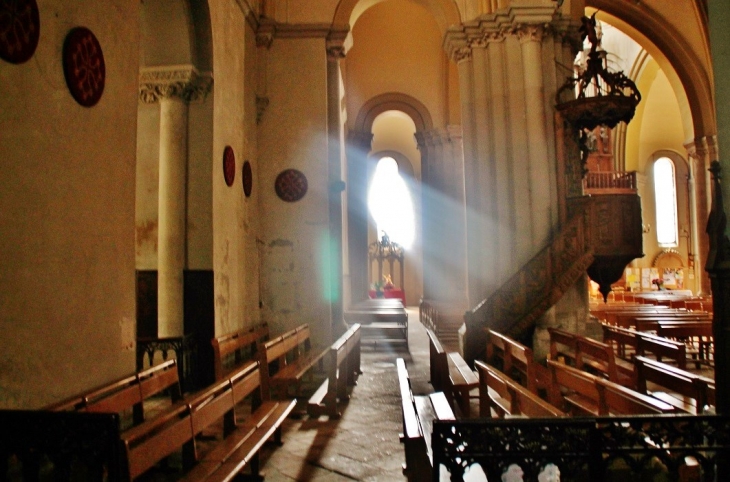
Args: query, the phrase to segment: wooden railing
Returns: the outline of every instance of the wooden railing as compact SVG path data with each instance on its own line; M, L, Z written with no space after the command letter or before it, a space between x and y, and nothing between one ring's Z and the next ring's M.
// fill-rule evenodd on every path
M637 193L637 177L635 171L626 172L608 171L606 172L588 172L583 180L583 186L585 194L612 194Z
M198 364L198 347L194 335L186 335L179 337L143 338L137 338L137 352L136 363L138 372L148 366L154 366L156 354L161 355L162 360L168 360L172 351L177 362L179 378L183 392L189 392L202 387L200 368ZM145 366L145 356L148 360Z
M466 336L464 347L464 357L470 365L478 358L482 356L486 346L486 327L520 340L534 322L561 298L564 294L586 271L594 259L588 240L585 213L581 212L573 216L548 246L542 250L488 298L484 300L465 314Z

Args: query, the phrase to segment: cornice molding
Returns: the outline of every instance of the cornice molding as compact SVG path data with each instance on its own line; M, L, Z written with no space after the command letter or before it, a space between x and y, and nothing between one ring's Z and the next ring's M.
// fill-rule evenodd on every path
M211 90L214 81L210 72L200 73L191 65L175 65L173 66L150 67L141 69L139 76L139 98L141 102L149 104L155 103L164 98L179 98L187 102L203 100Z

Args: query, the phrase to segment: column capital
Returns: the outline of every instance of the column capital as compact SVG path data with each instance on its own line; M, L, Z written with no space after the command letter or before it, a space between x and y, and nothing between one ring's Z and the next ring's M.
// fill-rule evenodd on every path
M472 50L465 30L463 26L455 26L448 30L444 38L444 43L443 45L450 59L457 63L464 61L470 61L472 58Z
M541 42L546 35L548 30L544 25L527 24L525 25L520 25L515 28L515 32L521 44L532 42Z
M150 104L158 102L164 98L179 98L187 102L199 100L203 100L212 88L213 78L209 72L201 73L191 65L177 65L146 68L141 69L139 77L139 98L141 102Z
M347 52L352 45L353 42L350 30L349 25L345 25L341 26L333 26L326 38L326 48L328 61L336 61L345 58Z
M354 130L349 130L347 140L350 145L361 150L366 154L370 152L372 145L373 134L371 132L367 132Z

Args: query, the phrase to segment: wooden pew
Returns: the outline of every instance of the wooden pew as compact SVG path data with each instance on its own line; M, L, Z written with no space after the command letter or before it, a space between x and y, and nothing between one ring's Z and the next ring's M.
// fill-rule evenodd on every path
M122 441L126 479L133 480L145 473L169 455L182 450L184 475L179 480L230 480L248 465L254 476L258 475L259 463L259 451L265 442L273 437L280 443L280 425L296 405L296 400L270 401L266 388L267 374L258 361L254 361L234 372L230 377L196 393L164 413L122 434ZM219 426L223 427L222 439L203 452L200 446L202 442L198 435ZM251 397L252 412L244 417L242 401Z
M347 388L356 385L356 376L361 373L360 366L360 325L356 324L351 327L330 346L328 357L326 361L328 376L308 401L307 412L312 417L317 417L321 415L327 415L331 418L339 418L341 414L338 407L338 401L343 401L348 399Z
M570 413L580 415L604 416L609 415L675 413L676 409L670 405L657 399L630 389L605 379L552 360L548 360L548 367L551 372L552 382L549 398L550 403L560 409Z
M261 355L262 365L269 369L271 394L274 399L288 399L289 388L293 388L295 396L300 394L302 382L305 376L312 375L315 368L323 369L323 359L329 351L329 347L324 348L311 346L309 324L303 324L263 344Z
M386 299L378 298L359 302L344 312L344 320L349 326L357 323L361 325L362 335L362 342L397 344L408 344L408 314L400 299Z
M637 372L637 391L653 396L685 412L696 415L701 414L705 406L714 405L714 397L709 393L714 392L714 380L638 355L635 360ZM650 388L647 382L651 383L663 390L655 390ZM712 398L713 403L709 403Z
M131 409L133 414L132 425L141 424L145 417L143 402L168 390L171 404L182 397L179 380L179 374L176 360L169 360L155 366L61 401L42 408L48 411L77 411L121 414Z
M432 330L426 329L429 337L430 367L431 382L435 390L444 392L452 408L457 404L461 413L464 417L470 417L470 392L478 387L478 377L458 352L446 352L435 334Z
M487 329L487 339L486 358L487 364L499 369L503 372L535 394L545 390L549 382L549 375L545 367L535 361L532 349L512 339L493 330Z
M550 359L556 361L565 360L565 363L582 370L589 370L601 373L604 377L613 382L627 385L633 387L634 383L633 365L615 357L613 349L611 345L560 329L548 328L550 336Z
M576 347L577 335L562 329L552 328L548 328L550 339L550 347L549 354L551 360L558 361L562 360L567 364L574 366L576 361L575 356L577 348Z
M619 327L603 324L603 333L604 343L614 346L618 355L633 362L633 357L638 354L644 356L651 352L660 362L664 359L671 360L681 368L685 368L687 358L685 345L660 336ZM632 348L631 352L626 351L627 346ZM630 356L625 355L630 352Z
M686 345L688 355L690 355L695 362L696 369L699 369L701 363L713 365L714 361L714 336L712 322L694 322L672 323L660 321L657 330L657 335L671 340L675 340Z
M214 355L214 362L215 380L221 380L228 374L241 366L246 362L257 359L260 345L269 339L269 329L266 322L248 329L239 331L211 339Z
M495 413L497 418L504 418L510 416L544 417L565 415L562 411L551 405L495 368L477 359L475 365L479 377L480 417L492 417Z
M575 358L576 360L575 365L578 369L590 371L596 371L609 380L615 383L630 387L635 387L634 368L632 364L620 359L616 359L613 349L610 345L582 336L578 336L575 341L576 351Z
M633 327L635 327L637 331L652 332L656 332L660 324L677 324L712 323L712 319L711 315L688 312L684 314L675 314L664 316L638 316L633 319L634 323Z
M414 396L411 389L410 380L405 363L401 357L396 360L401 400L401 405L403 425L403 432L400 436L400 441L404 444L405 460L402 471L409 481L423 481L430 480L433 469L433 457L431 447L431 434L433 421L455 420L454 414L443 392L436 392L429 395Z

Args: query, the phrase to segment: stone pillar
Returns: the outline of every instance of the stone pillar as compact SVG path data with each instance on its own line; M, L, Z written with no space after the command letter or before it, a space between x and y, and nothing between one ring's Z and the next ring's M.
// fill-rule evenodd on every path
M461 97L462 129L464 172L465 228L466 237L467 281L468 305L473 306L484 298L485 287L482 281L482 267L480 261L480 252L483 248L481 233L482 220L480 216L480 194L476 123L472 48L466 45L466 36L459 32L451 43L452 48L450 54L453 60L457 62L459 75L459 85Z
M160 103L160 124L158 214L158 337L182 336L184 332L183 305L183 272L186 262L186 202L188 102L205 96L212 86L210 76L199 74L192 66L184 67L177 66L172 68L145 69L141 74L140 99L147 103Z
M160 102L159 194L158 234L158 333L160 337L169 336L179 336L183 334L183 271L186 261L186 191L188 107L186 102L177 95L163 97Z
M542 67L542 42L544 35L544 27L540 25L527 25L517 31L521 46L524 77L524 87L526 106L526 122L525 127L528 138L528 147L530 194L530 205L533 247L537 253L551 237L551 212L549 160L546 155L548 142L547 138L543 72Z
M347 141L347 184L348 224L347 228L350 280L350 290L353 303L364 300L368 298L369 281L368 276L369 271L368 262L368 223L367 184L369 179L368 156L370 152L373 135L371 132L349 131Z
M328 193L329 200L330 288L331 317L333 328L333 337L337 337L347 329L343 314L343 272L342 268L343 254L343 206L342 199L346 184L342 178L342 168L343 154L341 148L342 123L341 119L340 60L345 57L346 51L341 38L327 40L327 95L328 117L328 162L329 166Z

